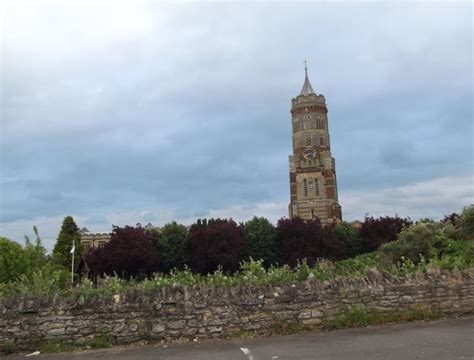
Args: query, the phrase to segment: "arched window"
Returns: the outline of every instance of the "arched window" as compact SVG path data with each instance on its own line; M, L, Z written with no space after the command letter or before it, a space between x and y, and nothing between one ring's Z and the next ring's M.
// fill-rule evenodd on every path
M315 192L317 197L321 196L320 195L320 186L319 179L315 179Z
M320 146L323 146L324 144L324 140L323 136L320 136L320 140L319 138L320 142Z
M303 183L304 197L308 197L308 183L306 179L304 179Z

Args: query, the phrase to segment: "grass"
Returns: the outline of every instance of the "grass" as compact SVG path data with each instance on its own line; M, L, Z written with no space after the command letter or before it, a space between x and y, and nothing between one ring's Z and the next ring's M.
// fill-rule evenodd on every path
M94 349L104 348L108 348L112 347L112 339L108 333L104 330L102 330L101 333L92 340L89 345Z
M373 309L367 309L361 305L349 307L345 312L334 317L327 322L327 329L339 329L355 327L363 327L382 324L400 322L406 322L424 320L432 320L441 318L442 314L438 311L429 307L416 306L410 309L384 313Z
M52 353L65 352L69 352L75 350L77 350L77 347L71 344L61 341L47 341L40 344L39 349L40 353Z
M13 354L12 353L14 352L14 348L12 344L5 344L2 346L2 350L0 353L1 355L2 351L5 355Z

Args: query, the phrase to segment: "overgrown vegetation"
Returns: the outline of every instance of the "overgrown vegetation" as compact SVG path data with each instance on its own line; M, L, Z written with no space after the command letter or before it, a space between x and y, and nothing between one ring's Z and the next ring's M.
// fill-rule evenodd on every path
M360 231L345 222L333 227L322 227L319 221L303 221L299 219L281 219L275 227L264 218L255 218L244 224L237 224L231 220L200 220L190 228L189 232L181 225L174 223L164 227L161 231L147 230L138 225L134 227L114 228L112 239L105 247L89 252L85 257L94 274L101 278L99 287L88 279L75 289L70 287L70 273L60 264L46 255L37 231L34 245L28 238L24 247L8 239L0 238L0 296L37 295L66 295L77 293L85 299L130 290L148 291L177 284L188 286L203 284L214 287L239 285L286 284L305 280L310 276L323 281L341 277L364 277L369 269L376 268L398 275L416 271L424 271L430 266L438 266L444 269L466 269L474 266L474 205L464 209L460 215L452 214L439 222L424 220L412 225L408 219L392 218L367 218ZM384 245L370 252L375 243Z
M90 342L90 346L94 349L103 348L108 348L112 347L112 340L109 334L104 330L103 329L99 335L94 337L94 339Z
M441 313L437 310L426 307L416 306L412 308L390 312L382 312L372 309L367 309L362 305L347 307L346 311L329 320L327 324L327 329L339 329L355 327L363 327L398 322L405 322L423 320L433 320L441 317Z

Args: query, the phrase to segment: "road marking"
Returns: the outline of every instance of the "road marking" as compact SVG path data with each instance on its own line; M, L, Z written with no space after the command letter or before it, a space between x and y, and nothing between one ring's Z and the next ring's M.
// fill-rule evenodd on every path
M249 359L250 360L254 360L254 358L252 354L251 353L250 349L241 347L240 349Z

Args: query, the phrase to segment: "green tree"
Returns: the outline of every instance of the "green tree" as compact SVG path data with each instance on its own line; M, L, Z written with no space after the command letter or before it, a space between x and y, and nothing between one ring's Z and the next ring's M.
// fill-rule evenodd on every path
M334 236L342 242L344 250L344 258L350 258L355 257L363 252L362 245L362 239L359 234L358 230L353 227L350 223L344 222L340 222L333 230Z
M187 229L184 225L178 224L175 221L167 224L159 231L155 231L156 245L160 259L160 270L163 272L168 272L174 268L182 269L187 261L188 259L188 233Z
M0 283L7 283L16 281L20 275L26 273L27 269L27 265L25 262L23 247L16 242L4 237L0 237Z
M70 269L72 258L70 252L74 241L75 247L75 256L74 261L76 265L80 259L83 249L81 244L80 239L79 229L71 216L66 216L63 221L62 226L55 245L53 251L53 261L57 264L66 269Z
M474 205L471 205L464 208L462 213L460 217L461 221L460 222L460 227L461 237L465 238L466 239L474 239Z
M244 225L244 236L246 243L245 259L263 260L265 266L268 267L271 265L276 263L278 259L277 252L277 246L276 241L277 237L277 233L275 228L267 219L262 217L259 218L255 217Z

